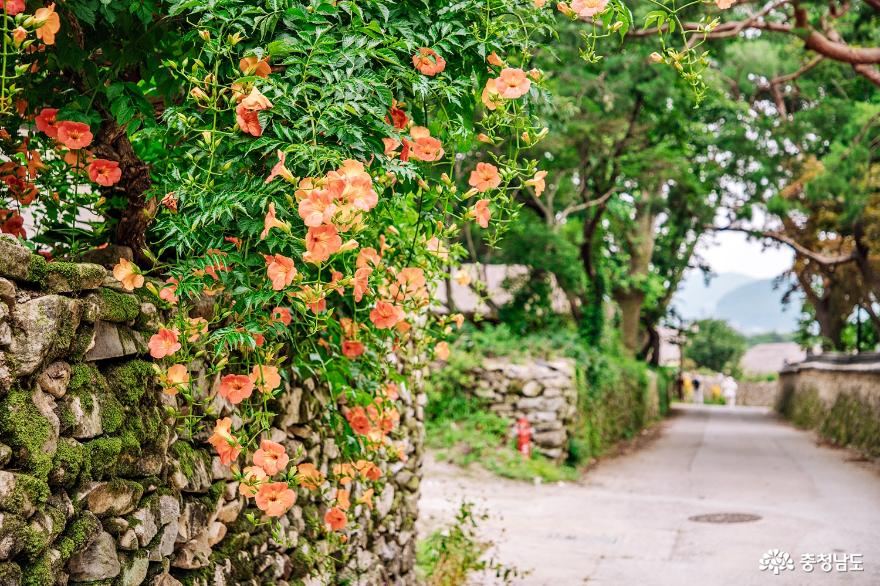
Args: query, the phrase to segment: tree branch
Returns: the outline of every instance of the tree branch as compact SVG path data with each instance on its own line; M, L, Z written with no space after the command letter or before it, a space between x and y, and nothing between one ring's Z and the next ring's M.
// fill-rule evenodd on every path
M764 16L790 2L790 0L780 0L766 5L759 11L744 20L727 22L718 26L705 36L710 39L719 39L732 37L749 28L791 33L792 29L790 25L772 22L766 22L761 20ZM630 32L629 36L640 37L650 36L668 30L668 23L660 27L639 30ZM686 22L681 25L685 32L700 33L705 30L705 24L701 23Z
M876 66L865 64L853 65L853 70L867 79L876 86L880 87L880 70Z
M598 198L575 204L570 205L563 209L560 215L562 219L567 218L570 214L587 209L588 208L603 204L616 192L616 187L613 187L608 190L603 195Z
M733 37L748 29L756 29L793 34L803 39L806 48L835 61L852 65L863 65L880 64L880 47L853 47L831 34L821 32L810 25L805 8L797 7L794 14L794 24L776 22L763 20L764 16L786 4L790 0L781 0L767 5L763 9L744 20L723 23L710 32L705 32L705 24L692 22L682 23L683 31L695 34L704 34L706 39L721 39ZM668 24L662 27L632 31L631 36L640 37L649 36L667 30ZM876 84L876 71L860 68L856 70ZM880 5L880 0L872 0L870 4L876 8Z
M813 59L794 72L773 78L770 82L770 84L783 84L794 80L810 70L823 61L825 57L821 55L817 55Z
M811 250L801 244L794 239L780 232L769 230L758 230L732 225L724 227L710 226L707 230L722 232L723 231L732 231L745 233L757 238L766 238L786 245L793 249L797 255L815 262L826 267L834 266L855 261L855 254L852 252L836 256L832 256Z

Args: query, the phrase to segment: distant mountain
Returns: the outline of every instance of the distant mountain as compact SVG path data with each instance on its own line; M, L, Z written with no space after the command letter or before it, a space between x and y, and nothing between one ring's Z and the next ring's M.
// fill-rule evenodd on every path
M702 273L697 272L689 274L673 300L673 304L682 316L688 319L712 318L725 320L744 334L755 334L765 332L792 332L796 330L801 303L798 295L787 305L783 305L782 298L788 287L784 284L774 289L775 279L756 279L736 273L722 273L711 279L707 287L703 280Z
M673 305L682 316L687 319L701 319L714 317L714 313L718 302L724 295L741 286L756 281L752 277L735 273L724 273L713 275L707 286L702 271L690 271L683 280L673 300Z
M788 305L783 305L782 298L788 287L784 283L774 289L775 279L765 279L743 285L724 295L718 302L716 309L716 316L727 321L744 333L749 334L772 331L781 332L791 332L797 329L801 305L799 293Z

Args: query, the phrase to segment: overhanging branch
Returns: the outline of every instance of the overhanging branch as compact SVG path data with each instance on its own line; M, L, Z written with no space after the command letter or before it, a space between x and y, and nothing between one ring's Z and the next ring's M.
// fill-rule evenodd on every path
M814 251L804 246L792 238L780 232L771 230L758 230L732 225L723 227L711 226L706 229L713 231L731 231L745 233L757 238L763 238L772 240L788 246L794 250L797 255L806 258L826 267L840 265L855 261L855 254L852 252L844 254L833 256Z

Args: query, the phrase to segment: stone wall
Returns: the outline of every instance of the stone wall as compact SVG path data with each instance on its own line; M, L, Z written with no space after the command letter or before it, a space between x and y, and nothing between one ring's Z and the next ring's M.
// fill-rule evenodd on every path
M831 357L825 360L814 358L785 368L780 374L777 410L784 416L800 427L815 429L823 438L837 445L853 447L870 457L880 457L880 356L863 356L848 360Z
M738 405L747 406L756 406L773 407L776 403L777 396L779 385L777 381L739 381L738 386L736 400Z
M522 363L514 363L504 359L486 358L478 368L470 372L477 385L472 389L466 389L488 405L490 410L514 422L524 416L533 428L533 439L535 450L553 460L563 460L567 455L569 439L576 414L577 396L574 362L568 359L544 360L529 360Z
M245 505L227 467L221 466L201 437L194 443L179 440L174 397L161 393L154 382L152 365L140 356L158 317L155 305L121 289L99 264L48 262L8 238L0 236L0 586L66 584L138 585L215 584L412 584L415 547L414 523L417 512L423 434L421 422L424 397L401 388L401 422L394 439L399 440L406 459L384 467L385 487L376 493L374 511L359 503L354 509L360 528L349 531L347 544L338 547L313 520L321 518L325 504L318 493L299 488L297 503L282 520L284 544L275 543L265 529L245 519ZM329 397L308 381L304 385L286 387L270 437L326 472L341 455L334 439L323 434L320 421ZM364 490L355 480L352 501Z

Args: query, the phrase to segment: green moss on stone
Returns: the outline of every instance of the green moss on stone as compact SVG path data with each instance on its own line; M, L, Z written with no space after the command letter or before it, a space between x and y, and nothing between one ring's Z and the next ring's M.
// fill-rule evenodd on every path
M71 377L67 392L74 396L78 396L84 410L92 411L95 407L95 400L100 411L103 433L115 433L122 425L125 415L122 405L116 397L110 390L106 380L96 367L90 364L78 363L71 366Z
M83 512L67 527L63 534L54 544L60 555L60 559L56 562L58 567L63 566L75 552L80 551L87 545L101 528L100 523L95 516L88 512ZM36 562L26 567L22 583L27 586L50 586L56 583L52 562L53 558L44 553Z
M81 363L71 365L71 375L68 387L69 391L77 391L91 387L97 384L97 378L100 374L97 369L93 365Z
M50 536L42 531L26 524L21 530L19 537L22 541L23 545L22 553L30 559L34 559L47 548L50 543Z
M69 347L69 359L76 361L82 361L88 351L94 336L95 329L93 324L81 324L74 337Z
M0 584L18 584L21 582L22 572L20 567L15 562L2 562L0 565Z
M122 439L118 437L110 437L106 438L98 438L82 444L85 451L83 461L83 479L98 480L115 476L118 461L122 448Z
M19 515L12 513L7 513L3 515L3 522L0 528L0 543L14 543L20 539L20 536L26 526L25 521ZM11 551L13 555L19 550L14 545ZM0 584L4 584L1 578Z
M73 412L66 403L59 403L57 413L59 418L61 434L64 434L70 431L76 423Z
M99 318L106 321L117 322L127 322L137 318L140 311L140 305L138 300L135 296L114 291L107 288L103 288L98 291L99 313Z
M76 324L74 320L70 319L61 320L60 326L55 331L55 338L54 347L58 350L63 350L68 351L74 341L76 334Z
M69 262L58 261L47 264L45 274L47 278L51 278L53 275L58 277L58 280L64 283L72 290L77 291L81 289L82 278L77 264Z
M145 472L144 465L147 460L155 461L156 452L161 453L159 460L164 460L164 446L168 443L172 428L163 422L160 409L156 407L139 407L138 417L127 417L118 435L122 441L122 451L119 463L118 473L125 475L141 475Z
M31 255L28 268L27 279L32 282L37 283L43 283L47 272L48 263L44 257L37 254Z
M50 494L48 485L44 480L25 474L15 474L15 486L11 493L0 501L0 510L18 513L26 509L31 505L40 505L46 502Z
M107 380L110 388L114 395L126 405L136 405L149 389L153 387L156 373L151 363L140 360L132 360L109 370L107 374Z
M22 586L51 586L55 584L54 574L52 570L50 558L45 554L37 562L26 568L23 578Z
M105 433L115 433L123 423L124 413L122 406L114 396L107 394L100 397L100 403L102 427Z
M71 523L59 541L58 545L58 549L61 554L62 559L66 562L72 554L84 547L101 528L101 524L95 516L89 512L83 512Z
M194 586L207 584L211 584L213 580L213 572L210 567L196 570L183 571L175 574L175 577L180 581L183 586Z
M176 441L169 449L170 453L178 460L181 472L188 478L192 477L194 474L195 461L198 456L196 450L188 443L184 441Z
M73 284L73 280L78 280L80 277L79 265L76 263L61 261L55 261L47 264L46 274L56 274L68 280Z
M85 455L85 450L82 444L72 439L62 438L59 442L53 461L53 478L57 477L57 481L67 487L74 486L82 468Z
M24 470L42 479L46 478L51 468L52 456L43 450L43 446L50 437L52 430L50 423L40 412L34 404L31 397L33 393L15 385L0 402L0 430L5 442L18 452L17 456Z
M210 514L212 514L216 511L220 501L220 497L224 493L226 482L221 480L214 483L209 487L208 493L200 498L201 502L206 506Z
M79 514L67 527L62 535L53 545L60 555L57 565L59 568L65 564L75 552L83 550L101 529L101 524L97 517L86 511ZM55 572L52 566L52 558L46 552L34 562L25 568L22 584L29 586L52 586L55 582Z

